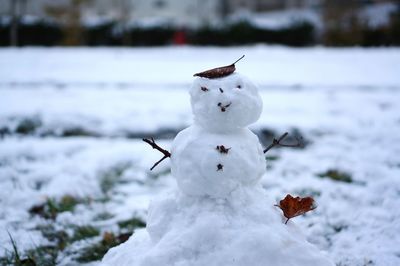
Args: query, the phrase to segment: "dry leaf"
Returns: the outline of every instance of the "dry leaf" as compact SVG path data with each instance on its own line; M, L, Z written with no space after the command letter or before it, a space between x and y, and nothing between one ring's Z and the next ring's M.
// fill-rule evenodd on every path
M102 243L111 243L115 242L115 237L113 233L111 232L106 232L108 231L104 232L102 241L104 242Z
M284 215L287 219L285 223L285 224L292 218L303 214L309 211L313 211L316 207L314 199L311 197L299 198L301 197L292 197L289 193L284 199L279 202L279 205L274 205L278 207L282 210Z
M198 73L194 74L194 76L204 77L209 79L218 78L230 75L231 74L236 70L235 65L236 63L244 57L244 55L232 64L227 66L220 67L208 70Z

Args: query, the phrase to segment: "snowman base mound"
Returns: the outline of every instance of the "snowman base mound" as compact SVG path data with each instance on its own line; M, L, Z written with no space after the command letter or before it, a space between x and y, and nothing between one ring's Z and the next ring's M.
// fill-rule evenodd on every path
M284 223L285 219L277 208L268 204L271 200L266 196L262 187L241 187L234 191L226 199L218 199L207 197L197 197L187 196L177 191L168 194L157 200L153 201L150 207L146 229L137 230L127 242L109 250L103 259L101 266L157 266L161 265L182 266L219 266L223 265L236 266L265 266L269 265L280 266L308 266L312 265L325 266L330 266L334 265L327 257L314 246L307 242L305 238L291 221L286 225Z

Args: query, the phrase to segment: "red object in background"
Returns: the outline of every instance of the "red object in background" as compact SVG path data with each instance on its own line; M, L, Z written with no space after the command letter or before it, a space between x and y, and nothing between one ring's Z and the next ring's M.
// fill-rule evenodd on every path
M186 44L186 35L184 31L183 30L179 30L175 32L173 36L173 43L177 45L182 45Z

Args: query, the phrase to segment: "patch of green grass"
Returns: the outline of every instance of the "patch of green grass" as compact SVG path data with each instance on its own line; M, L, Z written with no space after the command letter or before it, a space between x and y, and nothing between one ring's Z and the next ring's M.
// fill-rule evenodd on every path
M123 243L128 240L131 235L130 233L123 233L116 235L109 232L105 232L101 240L93 244L82 249L78 257L74 258L77 262L86 263L96 261L102 259L106 252L113 247Z
M10 265L17 266L39 266L37 265L43 266L47 266L42 264L37 264L34 259L30 258L23 259L17 262L13 259L13 255L8 255L10 256L2 257L0 259L0 265L4 265L6 266ZM53 264L54 266L56 265L54 264Z
M323 178L328 178L332 180L342 182L349 183L353 183L353 181L352 176L348 173L335 169L330 169L325 172L317 174L318 177Z
M149 171L148 175L150 178L157 179L163 176L171 174L171 169L169 168L167 168L162 171Z
M11 252L5 257L0 258L0 265L28 266L57 266L57 261L58 249L55 247L50 245L48 246L41 246L34 249L28 250L25 254L23 259L15 257L21 255L16 255L15 251Z
M0 265L12 265L12 258L10 254L6 252L5 256L1 257L0 258Z
M37 226L35 229L40 231L44 237L50 242L43 246L39 246L33 249L27 251L21 256L13 239L13 252L0 259L0 265L33 266L39 265L42 266L54 266L58 263L57 259L63 251L68 252L67 248L73 245L78 240L92 239L86 243L92 243L79 250L74 259L78 263L85 263L100 260L109 249L127 241L135 229L144 227L146 223L137 217L118 222L119 232L115 234L107 232L105 232L99 241L97 237L100 235L100 230L94 226L88 225L79 226L71 225L72 234L67 232L62 228L57 227L54 222L50 222ZM69 210L73 209L74 204L71 204L70 199L63 199L65 200L54 203L56 209ZM110 213L105 213L105 217L110 217ZM95 244L91 241L96 240Z
M80 199L79 201L77 198L67 195L65 196L63 196L56 207L56 208L58 212L73 211L76 205L80 203Z
M100 212L102 213L98 213L94 218L94 221L99 221L108 220L114 217L114 215L108 212Z
M1 127L0 130L0 139L7 135L9 135L11 133L9 129L6 127Z
M279 159L280 159L280 157L276 155L268 155L270 156L266 156L265 159L268 161L275 161Z
M137 217L133 217L133 218L118 222L118 225L121 231L116 235L109 232L105 232L101 240L80 250L79 255L75 259L77 262L84 263L100 260L109 249L122 243L129 239L134 229L139 228L145 227L146 223ZM100 233L98 229L91 226L83 226L76 229L72 238L73 241L98 236ZM106 213L107 218L110 214Z
M44 237L52 243L52 246L58 250L63 251L70 241L70 239L66 231L62 230L57 230L54 225L55 224L49 223L47 224L39 226L35 228L40 231Z
M57 265L57 259L58 253L59 251L57 247L52 245L48 245L46 246L40 246L34 249L32 249L28 251L27 252L28 257L36 264L33 265L44 266L53 266Z
M120 233L116 235L112 233L107 232L103 234L101 241L93 244L82 249L79 255L76 259L78 262L85 263L100 260L109 249L124 242L128 240L135 228L141 228L146 226L146 223L137 217L133 217L133 218L119 222L118 223L120 229Z
M118 222L120 229L124 229L126 231L132 232L137 228L142 228L146 226L146 223L142 220L136 217L133 217L133 218L126 220Z
M23 134L31 134L35 132L37 128L41 126L42 123L38 117L32 117L30 118L25 118L20 121L19 122L16 128L16 133Z
M104 196L94 199L94 203L95 202L99 203L104 204L108 202L112 199L111 195L102 195Z
M30 213L34 215L38 215L46 219L55 219L58 214L64 212L69 211L73 211L76 205L83 202L83 201L71 196L67 195L65 195L59 200L58 201L54 199L50 198L46 200L46 202L40 205L36 205L32 207L29 211Z
M6 256L5 257L1 257L0 260L1 265L5 265L24 266L34 266L39 265L48 266L45 264L38 264L35 258L31 256L32 255L28 253L23 259L22 256L21 256L16 243L10 233L8 233L9 235L10 241L12 245L13 250L10 252L6 252ZM54 265L56 264L51 264Z
M17 266L22 265L21 258L17 245L15 241L9 232L8 233L13 250L6 255L7 256L3 258L2 257L0 261L3 261Z
M61 136L64 137L68 137L83 136L87 137L88 136L95 136L97 135L85 129L80 127L75 127L73 128L68 128L63 131Z
M114 188L116 184L120 181L121 177L126 170L130 167L131 167L131 163L129 162L121 162L104 171L100 174L100 186L103 193L106 194Z
M77 241L94 237L98 236L100 233L98 229L90 225L80 226L73 227L73 233L71 237L63 230L57 230L53 223L48 224L39 226L36 229L40 230L42 234L45 238L51 242L51 244L44 246L40 246L27 252L28 258L32 258L38 265L45 266L52 266L57 264L57 258L59 253L74 242Z
M90 246L88 246L82 249L79 255L76 259L77 262L86 263L94 261L100 260L109 249L120 244L122 242L118 240L118 239L113 233L105 232L102 237L101 241L94 244Z
M66 231L62 230L57 230L54 225L49 223L35 228L40 231L45 238L56 245L59 250L62 250L71 243L77 241L97 236L101 233L97 228L90 225L76 226L72 227L73 232L72 236L69 236Z
M96 228L92 226L88 225L84 225L86 226L79 226L75 228L74 229L74 233L71 239L71 241L77 241L97 236L100 234L100 231Z
M57 258L59 247L54 245L42 246L26 251L24 255L20 255L15 240L10 236L10 240L13 247L13 251L6 254L6 257L0 258L0 264L3 265L26 266L53 266L57 265Z
M312 198L319 197L321 195L321 191L310 188L305 188L297 191L295 191L295 194L300 196L301 197L310 197L308 196L314 197Z
M269 155L265 157L267 170L269 170L273 168L273 162L278 160L279 158L280 160L280 157L276 155Z

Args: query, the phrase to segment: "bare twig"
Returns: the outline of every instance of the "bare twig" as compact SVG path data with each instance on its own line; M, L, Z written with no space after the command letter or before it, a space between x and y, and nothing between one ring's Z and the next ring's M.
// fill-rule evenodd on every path
M243 54L240 58L235 61L232 65L234 65L246 56L244 55Z
M276 146L287 147L302 147L302 145L301 141L297 138L297 143L295 144L284 144L280 143L283 139L287 137L288 133L289 132L285 132L283 135L278 138L279 139L274 138L272 143L263 151L265 153L269 151L271 149Z
M162 148L158 145L156 144L154 139L152 137L149 141L149 139L143 139L143 141L149 144L153 149L157 149L159 151L163 154L165 155L163 156L169 157L171 156L170 152Z
M164 156L151 167L150 170L152 170L161 162L165 159L169 157L171 157L171 153L168 151L162 148L158 145L155 142L153 138L149 139L143 139L143 141L149 144L152 148L157 150L163 154Z

